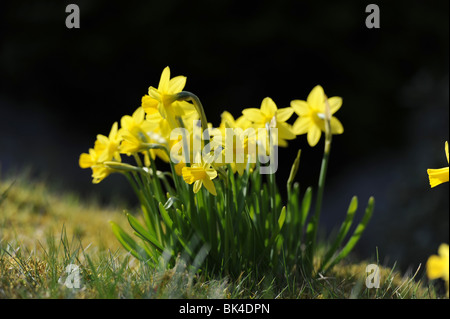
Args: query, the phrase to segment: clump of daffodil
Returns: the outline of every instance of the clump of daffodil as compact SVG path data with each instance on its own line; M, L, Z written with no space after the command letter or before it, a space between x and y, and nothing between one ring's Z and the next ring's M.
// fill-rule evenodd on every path
M428 258L426 265L426 269L428 278L432 280L441 278L445 281L447 290L447 296L449 292L449 248L448 244L441 244L438 250L438 255L433 255Z
M89 149L89 153L82 153L79 158L79 166L82 168L91 168L92 170L93 183L97 184L114 171L114 170L103 164L105 161L114 161L121 162L120 151L121 137L118 131L118 124L116 121L112 127L108 137L101 134L98 134L93 148Z
M177 101L177 94L183 91L186 83L186 76L177 76L171 79L170 76L170 68L166 67L162 72L159 84L157 88L151 86L148 91L148 95L145 95L142 99L142 106L147 114L151 115L157 112L161 115L161 117L167 120L172 129L178 127L177 117L185 116L195 111L195 109L193 105L185 101Z
M430 185L432 188L437 186L445 182L449 182L449 168L448 166L443 168L437 169L428 169L427 172L429 177L429 181ZM446 141L445 144L445 152L447 160L448 163L449 161L449 156L448 141Z
M195 183L194 184L193 190L195 194L201 189L202 185L213 195L216 196L217 194L216 189L212 180L217 177L217 172L212 166L210 162L202 160L203 159L198 152L195 159L195 163L192 163L190 167L182 167L182 176L185 182L189 184Z
M292 140L296 138L296 134L294 134L293 129L290 124L286 123L292 115L294 111L291 107L282 108L278 109L274 101L269 97L267 97L262 101L260 109L254 108L247 108L242 111L244 118L252 123L253 128L257 129L260 128L265 128L267 129L271 127L278 129L278 141L274 141L275 144L281 147L287 147L288 143L287 140Z
M293 101L289 107L279 108L271 98L264 98L259 108L244 109L241 116L235 119L229 112L222 112L220 127L215 127L207 121L205 110L197 95L184 90L187 78L183 76L170 77L170 68L163 69L158 87L149 87L148 94L142 97L142 104L130 115L122 116L119 127L115 122L108 137L98 134L94 147L80 156L79 163L82 168L92 168L93 183L97 183L113 172L120 172L129 181L141 204L143 216L142 222L130 214L126 214L130 225L141 242L137 242L118 225L111 221L113 232L126 250L139 259L159 268L162 262L173 268L174 259L182 250L189 260L200 261L206 267L205 271L222 275L239 276L243 273L263 273L267 270L278 274L293 273L298 269L315 275L314 254L323 192L332 134L339 134L344 131L340 122L330 115L337 111L343 102L337 97L327 99L321 86L314 88L306 101ZM299 134L308 133L309 145L316 145L323 130L326 134L326 144L319 180L315 212L310 214L312 191L308 187L301 201L300 188L294 181L300 158L299 152L289 176L287 198L283 200L276 183L274 172L278 167L278 147L284 147ZM327 270L349 253L358 240L372 214L374 202L372 197L361 222L340 253L336 254L348 232L348 221L355 213L350 209L339 234L326 255L326 260L318 271ZM156 157L170 164L170 172L158 170ZM134 157L136 165L121 162L120 153ZM294 127L287 122L295 112L300 116Z
M309 146L314 147L320 139L322 132L325 132L325 122L327 115L327 102L329 107L331 134L343 134L344 129L340 121L332 115L338 111L342 104L342 97L335 97L327 98L322 87L318 85L312 89L306 100L295 100L291 101L291 107L299 117L293 124L293 132L297 135L307 134L307 139Z

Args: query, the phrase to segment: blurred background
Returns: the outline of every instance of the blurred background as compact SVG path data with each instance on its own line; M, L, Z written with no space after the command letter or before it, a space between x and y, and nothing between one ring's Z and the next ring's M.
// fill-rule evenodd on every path
M123 176L111 176L98 185L91 185L90 170L79 169L78 156L92 147L97 133L108 134L113 122L134 111L150 86L157 86L163 67L170 66L173 75L187 75L186 89L200 96L210 122L220 124L220 114L226 109L238 118L243 108L259 107L264 97L270 96L279 107L287 107L292 99L305 99L315 85L322 84L327 96L343 96L343 107L335 114L345 126L344 135L334 136L322 217L325 232L330 232L342 221L352 195L358 195L360 204L359 219L370 195L377 199L374 216L356 249L360 258L373 258L378 247L380 262L391 266L395 261L401 269L415 268L437 250L440 243L449 241L449 183L430 189L426 169L448 166L443 148L449 132L449 1L377 1L380 11L380 29L369 29L365 26L367 1L259 1L257 5L247 7L240 1L136 1L118 4L107 1L75 1L81 12L80 29L68 29L65 25L67 1L25 1L1 1L0 7L0 165L2 174L15 173L28 169L32 177L45 179L51 184L84 197L97 196L104 204L119 200L132 204L137 202ZM286 149L281 149L277 179L282 192L298 148L302 149L301 166L297 177L303 191L309 185L316 187L323 148L323 138L315 148L308 147L305 136L300 136Z

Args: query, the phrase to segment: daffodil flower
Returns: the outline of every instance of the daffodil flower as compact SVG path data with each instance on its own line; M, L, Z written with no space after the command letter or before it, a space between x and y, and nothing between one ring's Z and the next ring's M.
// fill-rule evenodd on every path
M221 159L221 163L226 164L230 164L233 173L239 172L237 173L242 176L249 160L251 156L255 161L256 157L256 136L255 132L252 128L252 123L243 115L235 120L233 116L228 112L226 111L221 114L221 122L219 129L220 135L214 137L212 144L214 145L218 145L223 148ZM227 135L228 129L232 129L233 138L232 145L228 145ZM229 147L232 150L233 158L230 163L227 162L227 152ZM251 155L250 154L249 150L253 150Z
M428 258L426 265L427 275L429 279L433 280L435 279L442 278L446 282L447 290L447 294L448 296L449 282L449 248L448 244L441 244L438 250L438 255L433 255Z
M177 101L177 94L183 90L186 83L186 76L177 76L171 79L170 78L170 68L166 67L162 72L158 88L150 87L147 95L142 98L142 106L146 113L150 115L159 112L162 118L167 119L167 120L172 128L179 127L176 118L179 116L184 116L196 111L193 105L185 101Z
M286 122L293 114L294 110L290 107L278 109L272 98L267 97L262 101L260 109L254 108L248 108L243 110L242 113L247 120L252 122L254 128L263 128L276 127L278 130L278 144L275 140L275 144L282 147L286 147L288 144L286 140L292 140L296 138L296 134L294 134L292 127ZM273 126L270 124L272 123L276 124Z
M320 85L316 85L312 90L308 96L306 101L302 100L295 100L291 101L291 106L295 112L299 117L293 125L293 132L297 135L307 134L307 140L309 145L313 147L317 144L321 136L321 132L325 132L326 106L328 102L331 119L330 117L331 134L343 134L344 129L340 121L332 115L338 111L342 104L342 97L332 97L327 99L323 89Z
M203 161L203 160L198 152L195 163L191 164L191 167L182 167L182 176L185 182L189 184L195 183L194 184L193 190L195 194L201 189L202 185L213 195L216 196L217 194L214 184L212 180L217 177L217 171L211 167L211 163Z
M123 139L121 146L121 152L128 154L132 153L136 153L142 150L144 144L149 142L149 138L147 134L156 128L156 125L153 123L145 120L145 113L142 107L139 107L133 114L132 116L126 115L121 118L121 128L119 132Z
M221 115L221 122L219 126L219 128L224 136L225 132L225 128L240 128L244 130L251 127L252 123L251 121L250 121L243 115L236 119L234 118L232 114L227 111L224 111Z
M449 167L443 167L445 168L435 169L428 169L427 172L429 176L429 181L432 188L445 182L449 182ZM445 151L447 159L447 162L449 162L449 156L448 141L446 141L445 144Z
M108 137L101 134L97 134L96 146L100 154L98 161L102 162L114 159L118 161L121 161L120 154L120 144L122 140L118 130L118 124L116 121L112 126Z
M89 153L84 153L80 155L79 162L79 166L82 168L91 168L92 170L93 183L98 183L108 176L113 170L105 166L103 162L112 160L121 162L121 158L119 152L122 139L118 131L118 124L116 121L112 127L108 137L98 134L93 148L89 149Z
M99 155L98 150L95 150L95 148L90 148L89 151L89 153L82 153L79 158L79 166L84 169L89 168L90 168L98 163L98 159Z

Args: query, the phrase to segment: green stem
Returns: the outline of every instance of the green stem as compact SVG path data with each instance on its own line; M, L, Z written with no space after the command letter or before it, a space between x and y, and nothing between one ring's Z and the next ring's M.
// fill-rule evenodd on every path
M314 268L314 253L316 249L317 241L317 234L318 230L324 191L327 170L331 145L332 137L330 121L331 117L329 105L327 100L325 100L325 118L324 122L325 126L325 139L324 152L321 165L320 176L319 174L318 190L314 215L312 217L311 223L308 228L310 233L309 240L310 244L308 257L309 261L308 261L312 271Z
M208 124L205 112L201 102L199 98L194 94L190 92L186 91L182 91L176 95L178 101L187 101L192 102L201 119L202 129L203 131L207 130L208 126Z
M200 117L202 129L202 150L205 145L209 146L208 147L207 151L205 152L209 154L210 148L209 143L208 145L210 138L208 128L208 123L204 109L200 100L196 95L190 92L186 91L182 91L176 95L177 100L180 101L185 101L192 102L196 110Z

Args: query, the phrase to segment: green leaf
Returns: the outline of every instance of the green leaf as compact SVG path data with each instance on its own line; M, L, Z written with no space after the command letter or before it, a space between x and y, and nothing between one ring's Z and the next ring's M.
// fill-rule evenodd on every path
M144 249L137 244L121 227L112 221L110 221L113 233L125 249L131 253L132 255L141 260L146 260L150 256L143 256L144 250Z
M278 219L278 225L280 230L281 230L284 224L286 216L286 208L284 205L281 211L280 215Z
M139 222L135 217L130 214L127 214L127 216L130 226L138 233L143 237L143 239L151 244L161 252L165 249L157 239L155 235L145 229Z
M302 226L305 225L306 220L309 214L310 206L311 208L312 196L312 188L310 187L308 187L305 192L302 202L301 207L301 224Z
M297 155L291 168L290 174L287 183L287 189L291 189L293 183L299 167L301 150L299 148Z
M356 196L354 196L351 201L348 209L346 217L340 228L339 232L335 240L326 254L323 261L323 265L325 266L333 255L337 250L343 241L347 234L351 226L354 219L355 214L358 207L358 200Z
M332 267L349 254L359 240L366 227L372 216L374 208L375 201L373 197L370 197L365 213L361 221L356 228L353 234L347 243L338 255L334 260L330 262L325 271L326 273Z
M182 235L178 229L175 229L174 232L175 236L176 234L177 239L182 246L185 250L186 253L191 257L194 255L193 252L190 247L189 242L189 241L184 240Z
M170 229L172 229L173 222L169 215L164 207L164 206L160 201L159 206L159 210L163 219L165 223L169 228Z
M301 207L301 211L300 230L302 233L300 238L303 238L303 232L304 226L308 217L311 205L312 199L312 188L308 187L305 192L302 202ZM306 230L306 245L310 245L312 235L314 232L313 226L314 227L313 223L309 222L307 225Z

